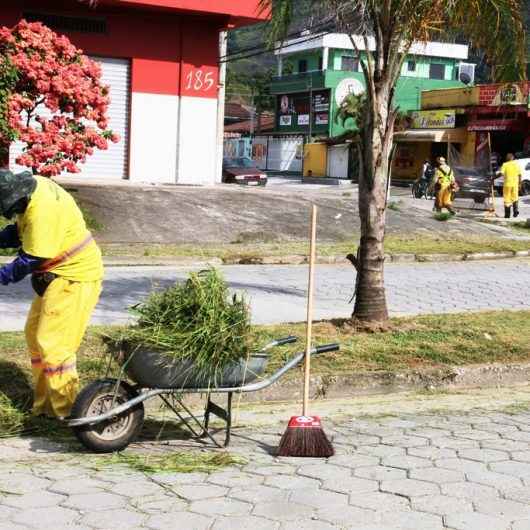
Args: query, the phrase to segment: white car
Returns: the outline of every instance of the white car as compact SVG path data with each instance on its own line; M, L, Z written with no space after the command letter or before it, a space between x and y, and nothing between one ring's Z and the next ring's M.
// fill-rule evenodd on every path
M526 158L522 159L517 159L516 161L521 168L522 174L522 195L530 195L530 158ZM504 182L504 177L501 175L500 177L496 178L494 182L494 186L499 195L502 195L502 190Z

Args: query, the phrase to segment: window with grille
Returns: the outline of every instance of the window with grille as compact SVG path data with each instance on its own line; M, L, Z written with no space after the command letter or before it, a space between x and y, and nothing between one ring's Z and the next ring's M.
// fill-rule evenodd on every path
M430 65L429 78L432 79L442 80L445 79L445 64L431 63Z
M307 72L307 60L303 59L298 61L298 70L300 73Z
M346 71L352 71L357 72L359 69L359 61L357 58L349 56L342 56L341 59L341 70Z
M410 72L415 72L416 70L416 61L412 60L408 60L407 63L407 71Z

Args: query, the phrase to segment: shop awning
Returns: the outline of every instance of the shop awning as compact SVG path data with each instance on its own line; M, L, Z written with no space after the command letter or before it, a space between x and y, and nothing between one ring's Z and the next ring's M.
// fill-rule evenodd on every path
M432 142L455 143L464 143L467 131L463 128L456 128L454 129L413 129L397 132L394 135L394 140L398 142Z

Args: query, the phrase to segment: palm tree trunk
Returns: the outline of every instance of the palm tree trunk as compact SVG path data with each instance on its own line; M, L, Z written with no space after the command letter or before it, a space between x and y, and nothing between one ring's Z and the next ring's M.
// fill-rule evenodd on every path
M359 214L361 222L361 238L355 265L357 270L356 295L353 317L366 322L385 322L388 318L388 313L384 281L384 247L387 183L392 142L393 119L390 110L390 88L375 90L375 101L368 104L373 106L366 113L362 134L362 170L359 181Z

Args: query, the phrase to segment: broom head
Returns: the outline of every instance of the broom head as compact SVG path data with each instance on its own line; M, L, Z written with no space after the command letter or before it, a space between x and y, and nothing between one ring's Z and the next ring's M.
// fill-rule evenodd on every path
M287 429L281 439L277 454L278 456L291 457L305 457L326 458L334 455L334 449L322 428L320 418L316 416L295 416L290 419Z

